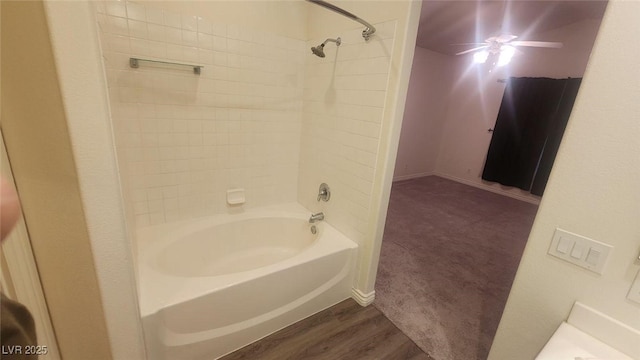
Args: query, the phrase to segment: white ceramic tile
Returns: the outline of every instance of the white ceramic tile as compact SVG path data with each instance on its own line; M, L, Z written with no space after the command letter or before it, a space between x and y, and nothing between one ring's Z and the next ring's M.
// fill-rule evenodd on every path
M167 57L168 59L180 61L183 57L182 52L182 46L173 44L167 44L166 50L167 52Z
M243 27L238 27L238 39L249 42L254 42L254 38L256 37L255 32L254 30L249 28Z
M227 37L227 25L222 23L213 23L212 26L212 34L216 36Z
M149 216L148 214L142 214L140 215L136 215L135 218L135 222L136 226L141 227L145 227L150 225L150 221Z
M182 15L182 29L190 31L197 31L198 29L198 20L196 16L192 15Z
M201 146L203 145L203 141L202 134L189 134L189 145L192 146ZM202 149L198 149L198 153L202 153Z
M237 54L229 53L227 53L227 63L229 67L239 68L241 66L240 62L241 56ZM231 78L235 78L235 75L234 77Z
M213 58L214 60L213 52L209 50L198 49L198 62L202 64L209 65L213 64Z
M236 39L228 38L226 42L227 44L227 49L226 49L229 53L236 54L240 54L241 50L241 41Z
M154 104L156 101L156 97L151 89L140 89L139 91L138 98L138 102L142 104Z
M125 53L129 53L130 51L129 37L125 36L106 34L105 36L107 45L110 50L111 51Z
M229 24L226 28L226 37L230 39L240 39L240 27L237 25L233 24Z
M158 188L149 188L146 190L147 200L149 201L162 199L162 190Z
M158 212L156 213L150 213L149 216L149 221L150 225L154 225L161 224L165 222L164 212Z
M198 49L197 47L191 47L183 46L182 48L184 61L185 60L186 61L197 63L199 58Z
M114 114L115 124L117 128L116 130L120 133L140 133L140 125L138 119L120 118L116 119Z
M147 133L143 134L141 134L141 145L144 147L157 147L159 144L158 138L157 134Z
M120 137L120 144L123 146L131 148L138 148L143 145L142 144L140 134L136 133L125 133L127 134L122 134Z
M200 33L210 34L209 35L213 34L213 27L211 23L205 19L201 17L197 17L197 31Z
M146 22L147 20L145 8L145 6L140 4L127 1L126 6L127 13L127 17L130 19Z
M198 45L201 49L202 48L210 50L213 49L213 35L208 34L200 32L197 33L198 41Z
M386 39L384 40L372 41L362 46L361 50L360 57L366 58L385 57L389 58L392 51L393 39Z
M197 47L199 43L198 40L197 32L188 30L183 30L182 33L182 44L186 46L193 47Z
M383 39L392 39L395 35L395 30L397 23L396 19L392 21L388 21L380 24L375 24L377 30L376 33L377 36Z
M129 36L128 29L127 19L113 16L109 16L107 19L107 31L113 34L120 35Z
M160 172L164 174L168 173L172 173L176 172L176 160L169 159L169 160L165 159L161 156L160 165Z
M166 41L171 44L175 44L177 45L182 44L182 30L177 28L169 27L164 27L164 30Z
M154 176L160 173L161 173L160 164L160 162L158 161L144 159L141 163L140 168L141 166L145 175L145 180L154 179L158 179L154 177ZM147 186L155 186L156 181L152 182L154 183L148 182Z
M213 36L212 41L212 46L213 50L226 52L227 50L227 39L223 37L215 36Z
M175 145L174 140L174 136L171 134L154 134L157 138L158 146L165 147L167 147ZM162 153L161 156L162 158Z
M102 36L105 32L109 32L108 26L108 18L109 16L103 13L97 13L96 16L98 27L100 31L100 32Z
M159 25L163 25L164 23L164 19L163 12L161 9L153 7L154 6L146 6L146 21L151 24Z
M163 210L163 200L152 200L148 201L148 211L152 213L157 212L162 212Z
M129 54L118 53L114 52L105 52L104 54L105 62L107 69L124 70L130 70L129 62L129 58L130 58Z
M94 3L95 9L97 14L104 14L106 13L105 2L103 1L98 1Z
M182 20L180 14L176 14L168 11L164 11L163 13L164 19L163 24L170 27L177 28L182 28Z
M137 103L139 98L139 93L138 89L130 87L120 87L116 90L118 90L118 97L120 102L125 103Z
M164 26L150 23L147 24L148 35L148 39L150 40L162 42L166 41L165 28Z
M121 1L107 1L105 4L105 9L107 14L112 16L123 17L123 18L127 16L125 3Z
M212 23L209 31L202 19L199 25L197 38L190 37L191 33L166 29L149 21L146 37L154 41L129 40L135 50L161 58L189 59L207 65L199 78L175 69L147 68L132 71L132 76L122 79L121 88L116 80L117 101L121 101L115 108L130 104L128 114L134 120L117 126L133 135L120 139L125 141L119 152L129 149L136 150L126 157L132 175L124 184L132 189L163 189L174 186L172 201L161 201L156 191L150 200L148 213L138 217L138 226L225 210L222 194L232 184L247 186L249 194L266 193L255 204L268 204L275 201L294 201L297 193L297 170L300 159L299 141L290 138L300 136L302 130L301 119L296 111L302 108L301 96L304 67L296 67L295 53L285 51L269 52L274 41L284 48L293 46L285 38L275 41L273 36L236 26L230 26L231 48L235 55L229 53L226 25ZM121 56L109 55L109 62L115 65L114 69L130 70L125 66L128 59L125 39L117 39L122 43L109 47L122 51ZM270 162L278 166L275 173L266 173L257 169ZM363 178L368 174L365 167L350 171L354 177ZM366 140L358 137L356 147L369 150ZM147 5L146 11L147 21L154 14ZM135 27L140 24L133 23L133 35L142 36ZM192 189L190 194L180 194L179 189ZM119 76L115 73L109 73L110 82ZM262 181L251 183L254 176L260 176ZM226 106L236 106L243 109L231 110ZM171 24L171 15L166 16L167 25ZM180 28L185 22L180 17ZM360 154L353 153L354 160ZM142 201L138 192L137 201Z
M148 44L148 50L149 56L153 57L154 58L162 59L166 58L167 51L166 50L166 46L164 42L149 41Z
M178 196L178 186L168 186L162 188L162 194L164 199L168 199L177 198ZM176 167L176 168L179 172L179 161L175 161Z
M144 57L149 56L149 44L147 40L139 39L135 38L131 38L131 52L133 55L140 56Z
M144 148L142 149L143 159L147 162L157 161L159 160L159 156L158 149L153 147L147 147L149 148Z
M202 122L198 120L192 120L188 122L188 129L189 133L192 133L201 134L203 130L202 129Z
M188 131L188 124L186 125L181 125L177 123L174 123L174 130L175 131L168 135L170 135L173 137L173 141L174 145L179 146L188 146L189 143L187 131Z

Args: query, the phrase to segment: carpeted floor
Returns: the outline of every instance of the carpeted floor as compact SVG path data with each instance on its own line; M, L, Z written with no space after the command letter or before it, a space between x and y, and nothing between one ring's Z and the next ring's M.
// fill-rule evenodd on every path
M394 183L387 218L377 279L375 306L427 353L437 360L486 360L523 250L538 206L437 177L431 176Z

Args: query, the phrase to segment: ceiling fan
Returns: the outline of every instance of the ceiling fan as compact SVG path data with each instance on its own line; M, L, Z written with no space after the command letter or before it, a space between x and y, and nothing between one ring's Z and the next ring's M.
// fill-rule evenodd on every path
M456 55L462 55L474 52L474 62L479 63L484 63L490 55L499 56L497 66L508 64L515 53L515 47L532 47L555 48L560 48L564 45L560 42L532 41L515 40L519 37L515 35L509 34L502 34L497 36L493 36L486 39L484 43L476 43L477 45L481 44L483 45L456 53Z

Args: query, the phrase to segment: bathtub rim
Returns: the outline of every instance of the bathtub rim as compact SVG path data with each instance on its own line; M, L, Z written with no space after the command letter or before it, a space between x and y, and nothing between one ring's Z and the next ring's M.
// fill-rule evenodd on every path
M357 244L326 222L322 223L320 227L321 234L311 245L292 257L279 262L255 269L230 274L209 276L189 277L177 276L160 272L154 268L149 262L151 258L166 246L179 240L181 234L196 232L209 227L228 222L231 217L235 221L259 217L286 217L302 219L306 220L311 212L298 203L291 203L281 205L250 209L236 214L223 214L140 228L136 233L136 246L138 246L138 278L140 314L142 318L153 315L164 308L238 284L249 281L261 275L273 273L303 262L307 262L320 256L324 256L346 249L358 249ZM152 237L158 237L155 241Z
M175 238L171 238L160 244L156 244L149 249L145 256L146 264L158 272L167 275L188 278L213 277L254 270L271 265L276 262L268 262L258 265L245 262L246 268L242 269L223 269L218 273L205 269L179 269L186 264L177 252L188 252L182 255L187 259L198 258L202 251L208 252L228 241L237 243L230 245L227 253L232 257L238 253L233 250L239 251L262 248L268 251L274 249L289 249L290 253L277 261L280 262L295 256L314 244L323 233L323 225L319 226L316 234L312 233L307 220L298 216L285 216L265 212L251 216L245 216L217 222L199 229L190 229L184 232L180 231ZM230 234L219 233L218 228L229 226L232 232L238 231L242 233L255 222L258 226L267 227L256 236L247 234L249 239L236 239ZM225 261L225 250L212 255L211 261ZM298 233L284 236L280 233L278 228L268 228L274 226L278 227L282 224L287 232L293 231ZM255 235L256 231L249 231ZM194 260L196 264L201 260Z

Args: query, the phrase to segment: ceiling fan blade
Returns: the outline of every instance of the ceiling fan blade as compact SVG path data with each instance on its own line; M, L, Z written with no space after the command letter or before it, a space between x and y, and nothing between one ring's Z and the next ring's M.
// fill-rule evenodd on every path
M510 34L500 34L499 36L495 37L494 38L495 41L502 43L506 43L511 41L517 38L517 36Z
M460 52L456 53L456 55L461 55L472 52L478 50L487 48L490 46L481 46L479 47L478 47L470 49Z
M450 44L450 46L461 46L478 45L486 45L486 42L476 42L472 43L458 43Z
M562 48L563 44L563 43L559 42L555 42L535 41L511 41L508 45L519 46L539 47L552 48Z

